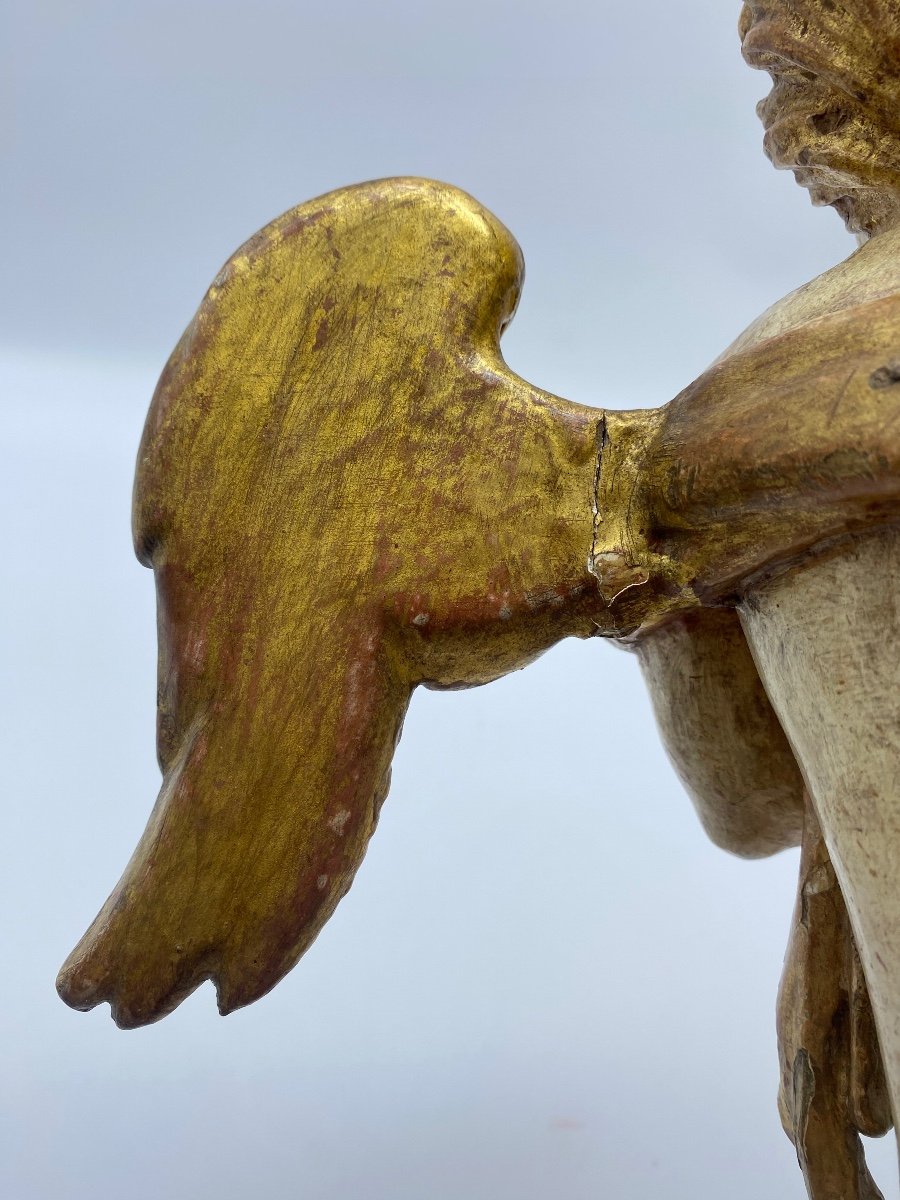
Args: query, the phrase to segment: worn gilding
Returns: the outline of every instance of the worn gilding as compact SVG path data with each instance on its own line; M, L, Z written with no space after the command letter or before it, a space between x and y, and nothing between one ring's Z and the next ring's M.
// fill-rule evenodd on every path
M149 825L120 883L60 975L60 992L77 1008L108 1000L120 1025L137 1025L165 1014L206 977L214 980L223 1013L259 997L293 965L349 887L387 792L391 757L414 686L455 687L482 683L521 666L565 635L638 637L686 612L729 603L744 576L795 560L823 541L896 516L900 467L900 392L867 389L866 380L885 360L895 308L841 318L839 342L831 326L768 344L716 367L665 409L626 415L587 409L534 388L507 369L499 352L499 334L514 312L521 282L521 254L507 230L472 199L445 184L400 179L347 189L290 211L247 243L219 274L161 377L140 448L134 502L136 551L156 572L160 633L158 747L164 782ZM760 379L779 378L777 401L760 397Z
M497 341L518 300L522 269L519 249L503 226L461 191L428 182L396 180L341 191L287 213L246 244L221 271L166 368L153 400L138 458L133 530L139 556L157 575L160 641L158 746L165 780L149 826L122 881L62 973L62 993L80 1008L108 999L119 1024L134 1025L163 1015L203 978L214 978L223 1013L257 998L293 965L349 886L387 790L392 753L414 685L452 687L483 682L523 664L561 636L591 633L600 602L589 570L597 414L532 387L507 370Z
M779 1005L782 1115L814 1198L876 1197L858 1134L883 1132L891 1122L878 1039L846 908L793 751L771 706L745 638L758 597L796 568L840 560L865 533L900 524L900 19L894 0L750 0L740 18L744 56L774 78L761 110L767 153L866 242L854 257L776 304L670 404L651 411L604 411L579 406L530 386L505 367L498 341L518 302L523 260L509 232L474 200L448 185L403 178L345 189L294 209L261 231L225 264L169 362L154 397L139 454L134 503L135 548L156 576L159 620L158 747L164 782L147 828L118 886L60 973L60 994L78 1009L108 1001L120 1025L138 1025L165 1015L204 979L213 979L223 1013L256 999L294 965L351 884L388 789L391 757L413 688L470 686L520 667L563 636L612 636L638 650L667 747L709 833L718 844L752 858L804 840L798 905Z

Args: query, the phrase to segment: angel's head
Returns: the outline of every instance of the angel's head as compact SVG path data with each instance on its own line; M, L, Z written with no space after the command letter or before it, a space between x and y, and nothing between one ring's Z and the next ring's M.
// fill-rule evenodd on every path
M777 168L792 170L798 182L807 188L814 204L833 206L851 231L868 237L900 221L900 10L894 0L748 0L743 7L740 23L743 56L750 65L770 72L774 87L757 108L766 130L764 149Z

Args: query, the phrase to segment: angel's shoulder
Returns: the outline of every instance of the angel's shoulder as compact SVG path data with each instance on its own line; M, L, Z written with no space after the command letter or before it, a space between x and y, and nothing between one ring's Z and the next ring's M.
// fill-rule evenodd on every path
M719 358L719 362L772 338L799 328L821 318L891 296L900 296L900 227L872 239L854 252L851 256L778 300L747 327Z

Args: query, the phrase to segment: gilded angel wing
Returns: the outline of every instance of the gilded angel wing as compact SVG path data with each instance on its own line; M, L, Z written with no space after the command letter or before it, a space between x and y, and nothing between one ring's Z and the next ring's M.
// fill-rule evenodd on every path
M517 301L523 266L517 246L504 227L463 192L422 180L390 180L340 191L291 211L261 231L228 261L171 358L154 396L139 454L134 506L136 551L157 577L160 646L158 746L164 781L149 824L119 884L59 975L60 994L77 1009L108 1001L120 1026L138 1025L162 1017L207 977L215 982L222 1013L259 998L293 966L350 886L388 788L390 762L412 688L482 683L524 663L564 635L593 633L591 614L604 607L589 569L598 413L538 391L508 371L499 354L499 336Z

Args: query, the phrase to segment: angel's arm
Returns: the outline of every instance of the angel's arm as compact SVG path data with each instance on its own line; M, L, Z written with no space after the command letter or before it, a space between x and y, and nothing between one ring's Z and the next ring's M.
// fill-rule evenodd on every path
M736 613L729 609L700 609L668 622L638 642L637 653L653 705L663 743L709 837L717 846L743 857L760 858L799 843L802 828L803 782L794 755L763 688Z
M900 354L900 296L893 296L844 311L769 340L718 365L666 407L648 464L653 486L652 511L656 547L693 573L695 590L710 593L742 584L755 572L775 564L789 565L826 539L898 520L900 497L900 369L894 359Z
M718 363L665 407L651 412L608 414L597 496L598 527L593 564L603 589L605 573L631 584L616 603L622 633L634 636L683 609L727 603L746 593L765 572L793 565L838 539L900 520L900 364L900 295L850 309L770 339Z

